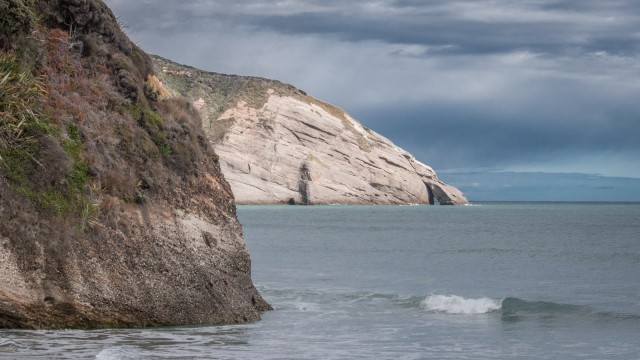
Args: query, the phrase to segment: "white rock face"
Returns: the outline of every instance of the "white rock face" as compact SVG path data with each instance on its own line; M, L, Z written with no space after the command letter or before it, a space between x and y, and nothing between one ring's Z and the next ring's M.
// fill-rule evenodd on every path
M237 204L273 204L284 203L307 204L425 204L437 202L441 204L466 204L467 200L459 190L440 181L432 169L418 161L409 153L398 147L382 136L364 127L350 116L314 99L297 96L280 96L270 89L268 100L260 109L251 108L244 101L238 101L237 106L227 109L216 121L225 132L214 134L216 152L219 156L222 170L233 191Z

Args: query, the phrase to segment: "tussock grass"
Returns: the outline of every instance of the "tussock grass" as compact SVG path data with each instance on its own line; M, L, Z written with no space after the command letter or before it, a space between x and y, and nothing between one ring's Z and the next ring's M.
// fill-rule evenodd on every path
M147 80L145 84L145 93L147 97L155 101L160 100L164 100L169 99L173 97L170 92L166 89L162 83L156 76L150 74L147 76Z
M26 61L9 52L0 50L0 171L14 191L34 203L40 209L50 214L64 215L76 209L82 200L89 177L88 168L82 157L82 143L78 127L71 125L64 127L55 124L50 111L45 109L48 98L47 84L43 76L37 76L37 70Z
M25 130L30 126L39 125L37 108L37 104L41 99L44 93L43 83L41 78L33 76L31 70L23 67L10 55L4 53L0 53L0 147L5 149L11 146L22 148L29 138Z

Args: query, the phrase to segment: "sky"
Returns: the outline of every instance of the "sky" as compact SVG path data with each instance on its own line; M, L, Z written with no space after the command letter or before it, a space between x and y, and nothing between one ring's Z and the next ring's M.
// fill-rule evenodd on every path
M246 0L106 0L131 38L145 50L185 64L215 72L266 77L289 83L320 99L340 107L367 126L433 167L442 179L460 188L470 199L487 200L593 200L640 201L640 2L635 0Z

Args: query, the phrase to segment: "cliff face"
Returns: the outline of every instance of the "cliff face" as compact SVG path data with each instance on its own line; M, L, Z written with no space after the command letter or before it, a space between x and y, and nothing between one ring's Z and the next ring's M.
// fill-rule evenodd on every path
M152 61L122 33L111 11L100 0L0 0L0 201L0 327L30 328L105 327L226 323L258 320L260 311L270 308L251 283L250 261L236 216L233 195L221 172L217 157L207 140L197 111L186 101L170 99L153 74Z
M329 104L322 102L291 86L266 79L215 74L180 65L159 57L154 57L158 76L170 90L191 100L205 118L204 127L212 139L223 171L232 188L237 204L275 204L279 203L312 204L434 204L466 204L467 200L461 192L439 180L432 168L419 162L410 154L380 135L366 128L343 111Z

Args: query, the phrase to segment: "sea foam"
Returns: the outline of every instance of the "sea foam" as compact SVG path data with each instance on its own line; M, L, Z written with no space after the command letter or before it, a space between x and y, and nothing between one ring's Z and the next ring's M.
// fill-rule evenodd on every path
M502 301L485 297L474 299L469 299L454 295L432 295L425 298L421 303L421 307L425 310L435 312L439 312L451 314L482 314L500 310L502 305Z
M138 357L123 350L119 348L108 348L103 350L95 356L95 360L118 360L137 359Z

